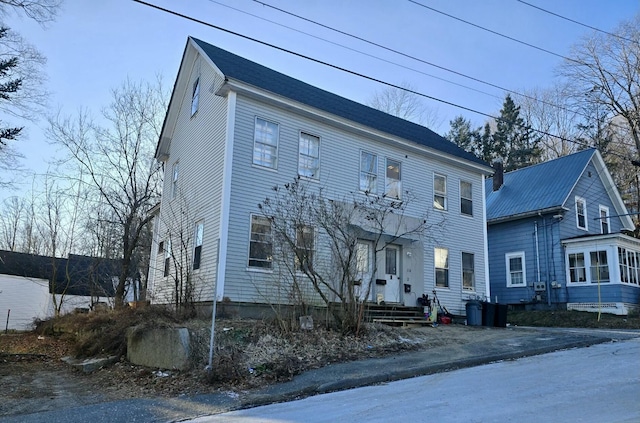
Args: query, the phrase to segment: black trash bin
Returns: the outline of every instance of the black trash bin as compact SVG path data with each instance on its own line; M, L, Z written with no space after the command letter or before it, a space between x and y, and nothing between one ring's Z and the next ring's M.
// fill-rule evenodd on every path
M495 321L495 326L498 327L506 327L507 321L508 304L496 304Z
M494 326L495 317L496 309L496 304L488 302L482 302L482 326Z
M475 300L469 300L466 305L466 310L467 324L470 326L482 326L482 302Z

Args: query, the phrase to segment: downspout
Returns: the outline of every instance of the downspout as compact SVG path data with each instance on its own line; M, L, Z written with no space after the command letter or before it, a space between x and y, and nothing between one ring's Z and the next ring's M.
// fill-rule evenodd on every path
M546 219L541 216L543 223L544 240L545 262L545 270L546 274L545 289L547 296L547 302L550 307L551 304L551 295L549 277L550 272L549 271L549 260L548 253L549 247L547 237L547 230Z
M535 241L536 259L536 263L537 277L536 281L540 281L540 270L539 249L539 245L538 236L539 238L538 229L538 221L534 222L534 233Z

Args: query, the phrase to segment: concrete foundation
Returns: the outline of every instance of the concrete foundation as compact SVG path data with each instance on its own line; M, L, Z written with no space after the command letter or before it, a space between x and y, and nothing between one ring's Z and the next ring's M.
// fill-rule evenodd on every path
M190 344L190 336L187 328L164 328L144 329L135 327L127 332L127 360L133 364L162 369L171 369L184 370L188 368L190 364L189 358L191 353Z

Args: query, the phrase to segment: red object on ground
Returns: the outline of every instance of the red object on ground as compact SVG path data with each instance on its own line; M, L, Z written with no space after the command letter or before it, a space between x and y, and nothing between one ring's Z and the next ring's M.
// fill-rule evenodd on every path
M442 316L440 319L440 323L443 324L450 324L451 322L451 318L447 316Z

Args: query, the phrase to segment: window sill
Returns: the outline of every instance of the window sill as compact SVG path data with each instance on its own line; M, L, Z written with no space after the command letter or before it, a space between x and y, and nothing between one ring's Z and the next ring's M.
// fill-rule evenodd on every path
M263 170L264 170L277 173L278 171L277 167L274 168L253 163L252 164L252 168Z
M273 273L273 269L267 269L259 268L247 267L245 270L248 272L256 273L271 274Z

